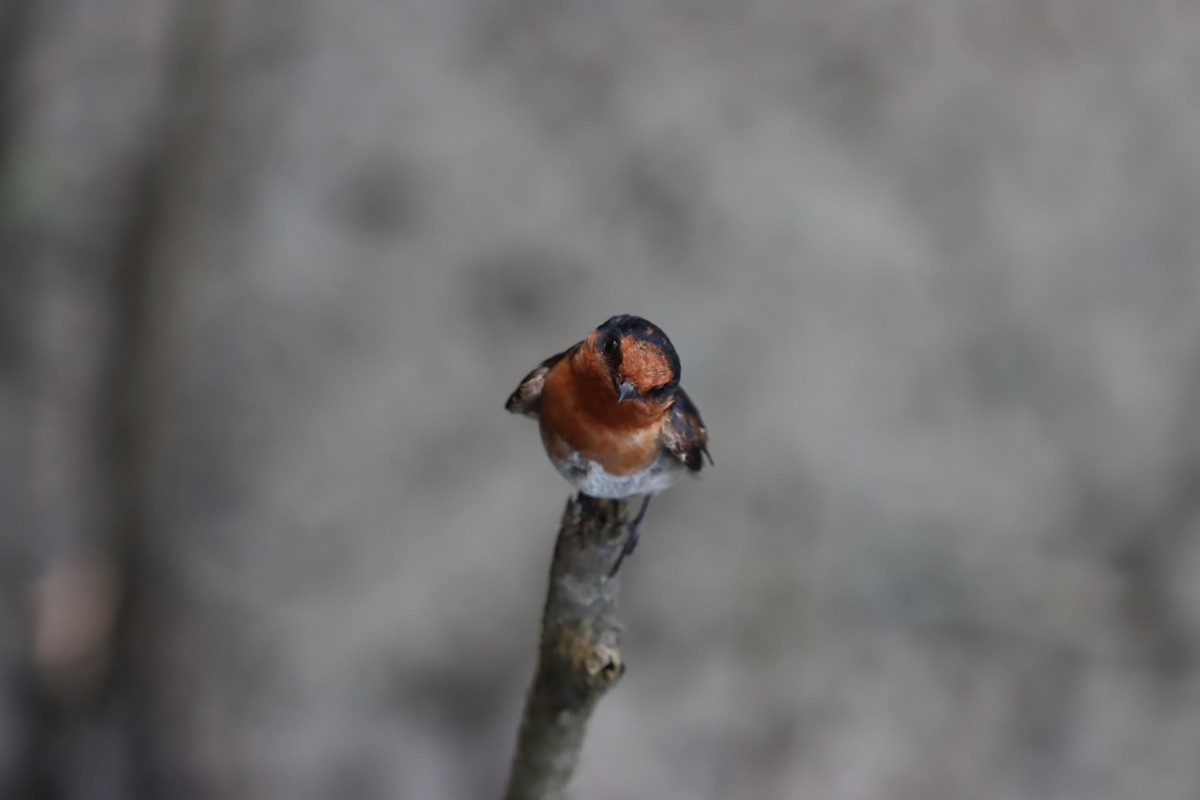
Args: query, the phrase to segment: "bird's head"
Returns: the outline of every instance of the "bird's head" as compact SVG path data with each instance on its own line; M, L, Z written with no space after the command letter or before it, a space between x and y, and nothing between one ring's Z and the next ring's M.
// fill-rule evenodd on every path
M617 404L630 403L635 405L661 407L670 403L679 384L680 374L680 361L672 344L664 332L651 322L637 316L620 315L612 317L592 332L583 343L587 360L594 370L602 371L611 385Z

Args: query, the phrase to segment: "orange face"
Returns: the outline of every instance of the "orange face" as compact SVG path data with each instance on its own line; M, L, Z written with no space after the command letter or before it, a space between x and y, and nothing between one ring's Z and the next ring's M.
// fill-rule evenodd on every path
M665 405L669 405L671 398L654 396L649 393L672 380L671 366L667 357L653 344L628 335L612 340L594 330L572 357L572 368L580 385L589 385L590 403L596 404L596 411L615 418L633 418L660 413ZM617 402L618 384L629 382L639 394ZM615 342L621 348L619 362L613 354L604 353L606 342L611 350Z
M645 395L671 381L673 377L670 361L659 346L652 342L627 334L619 338L622 358L617 373L621 380L630 382L637 390L639 394Z

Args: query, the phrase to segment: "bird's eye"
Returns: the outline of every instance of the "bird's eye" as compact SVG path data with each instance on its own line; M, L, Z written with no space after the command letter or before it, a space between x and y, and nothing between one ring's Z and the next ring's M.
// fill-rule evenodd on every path
M652 389L649 394L657 400L663 400L668 398L676 391L678 384L678 380L672 380L667 383Z
M619 341L615 338L609 338L602 344L602 352L607 356L615 355L619 349Z

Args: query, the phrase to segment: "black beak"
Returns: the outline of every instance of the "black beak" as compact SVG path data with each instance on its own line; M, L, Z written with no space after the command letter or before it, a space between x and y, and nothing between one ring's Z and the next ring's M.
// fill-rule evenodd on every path
M637 395L637 389L628 381L621 381L617 387L618 395L617 402L619 403Z

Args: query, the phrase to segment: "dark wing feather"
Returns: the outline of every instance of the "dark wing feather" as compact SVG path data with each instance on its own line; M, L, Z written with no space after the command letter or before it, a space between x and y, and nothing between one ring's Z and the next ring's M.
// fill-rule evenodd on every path
M540 412L542 392L546 373L556 364L564 358L575 352L583 343L579 342L566 350L548 358L522 379L520 383L510 396L506 402L505 408L510 412L537 418Z
M676 392L674 404L668 409L666 422L663 429L662 440L667 449L684 463L690 472L699 472L703 464L703 458L707 457L711 465L712 459L707 450L708 432L695 406L683 389L679 388Z

